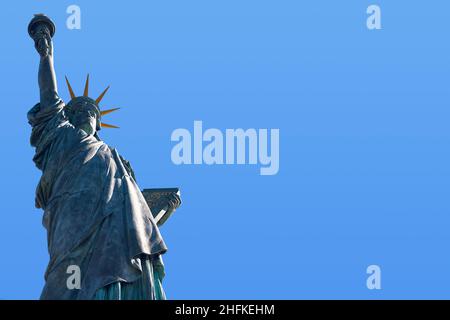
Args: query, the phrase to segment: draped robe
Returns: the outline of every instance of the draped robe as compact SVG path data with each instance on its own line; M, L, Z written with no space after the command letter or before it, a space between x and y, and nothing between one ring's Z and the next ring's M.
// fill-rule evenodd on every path
M114 283L131 283L142 279L145 265L150 261L153 268L162 278L164 274L164 267L160 257L167 249L149 208L138 186L122 160L116 149L110 147L94 135L88 135L82 130L75 128L69 121L64 112L64 102L56 96L54 101L44 106L38 103L28 113L28 120L32 128L30 143L36 149L33 160L42 173L35 196L36 207L44 209L43 224L47 231L48 247L50 259L45 275L46 282L40 299L92 299L98 290ZM73 289L66 285L74 267L79 268L81 279L81 287ZM150 299L156 298L154 287L157 283L151 282L151 291L143 295Z

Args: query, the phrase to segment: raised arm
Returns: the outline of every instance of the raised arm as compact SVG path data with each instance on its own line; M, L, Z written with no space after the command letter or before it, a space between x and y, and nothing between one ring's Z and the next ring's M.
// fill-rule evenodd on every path
M40 102L42 107L53 105L58 101L57 85L53 62L53 44L49 28L44 23L37 26L33 35L33 39L35 43L35 47L40 56L40 63L39 67L38 80L40 91Z

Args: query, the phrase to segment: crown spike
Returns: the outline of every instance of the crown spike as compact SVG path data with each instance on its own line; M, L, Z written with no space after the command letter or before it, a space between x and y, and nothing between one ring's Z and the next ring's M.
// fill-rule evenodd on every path
M120 128L117 126L105 123L102 122L101 125L101 127L108 128Z
M84 91L83 96L88 97L89 85L89 74L87 74L87 79L86 79Z
M110 87L109 85L100 95L95 101L96 105L97 103L98 105L103 98L106 93Z
M121 108L113 108L111 109L100 111L101 116L106 115L115 111L119 110Z
M73 99L75 98L75 94L74 93L67 77L66 75L65 77L66 83L72 100Z

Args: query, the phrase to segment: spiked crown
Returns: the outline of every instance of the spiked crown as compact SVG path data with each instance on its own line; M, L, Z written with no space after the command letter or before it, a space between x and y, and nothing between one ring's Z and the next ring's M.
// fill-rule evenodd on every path
M78 102L82 102L85 101L95 105L97 108L100 118L121 108L115 108L104 110L100 110L99 104L108 90L109 86L100 94L98 98L94 100L88 96L89 92L89 75L88 73L83 94L83 96L76 96L71 86L67 77L65 77L66 82L70 95L71 99L69 103L67 104L66 108L71 109L77 106ZM117 126L105 123L102 121L100 121L100 126L104 128L120 128Z

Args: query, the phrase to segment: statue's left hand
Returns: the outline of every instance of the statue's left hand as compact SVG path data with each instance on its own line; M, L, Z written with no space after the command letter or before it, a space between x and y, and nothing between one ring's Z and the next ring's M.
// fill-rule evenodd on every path
M168 202L169 210L173 211L177 209L181 204L181 199L179 195L175 193L170 195L169 196Z

